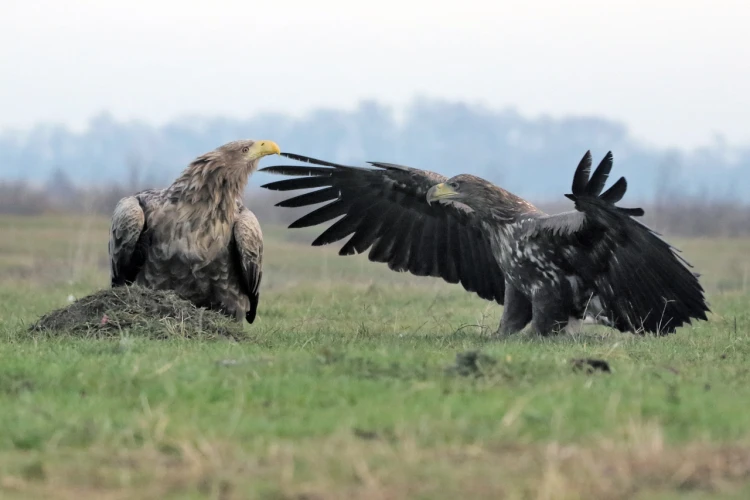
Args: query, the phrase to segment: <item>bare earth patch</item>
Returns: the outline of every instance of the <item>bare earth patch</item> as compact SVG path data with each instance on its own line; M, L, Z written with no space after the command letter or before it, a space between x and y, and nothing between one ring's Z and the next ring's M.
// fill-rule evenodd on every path
M73 336L98 337L118 336L125 330L152 338L166 338L179 337L204 339L228 337L238 340L247 338L240 324L218 312L196 307L190 302L181 298L171 291L160 291L134 285L101 290L82 298L67 306L53 311L43 316L28 329L33 332L43 332L49 334L65 334Z

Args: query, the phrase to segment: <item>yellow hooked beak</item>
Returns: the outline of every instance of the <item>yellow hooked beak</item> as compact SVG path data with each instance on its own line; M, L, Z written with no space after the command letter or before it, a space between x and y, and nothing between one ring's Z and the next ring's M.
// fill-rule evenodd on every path
M426 195L426 201L430 204L434 201L456 197L459 193L454 190L451 186L445 183L439 183L429 189Z
M268 155L275 154L279 154L280 150L279 146L275 142L268 140L258 140L251 146L247 154L250 160L254 160Z

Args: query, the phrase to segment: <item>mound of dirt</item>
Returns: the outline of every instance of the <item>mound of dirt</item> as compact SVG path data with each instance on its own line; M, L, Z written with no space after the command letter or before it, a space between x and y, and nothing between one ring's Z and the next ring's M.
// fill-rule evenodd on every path
M118 337L122 331L127 330L137 335L160 339L179 337L206 339L228 337L237 340L247 340L248 336L243 331L243 325L218 312L196 307L190 302L181 298L171 291L160 291L134 285L133 286L105 289L84 297L65 307L53 311L43 316L30 327L30 331L96 337Z

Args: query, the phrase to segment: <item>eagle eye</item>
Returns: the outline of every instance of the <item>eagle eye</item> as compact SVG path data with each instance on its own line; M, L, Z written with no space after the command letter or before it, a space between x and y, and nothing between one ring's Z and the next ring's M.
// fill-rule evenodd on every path
M242 148L242 152L244 153L247 153L249 150L249 148L250 147L246 146Z
M459 185L459 183L457 182L453 182L449 183L449 186L454 189L458 189Z

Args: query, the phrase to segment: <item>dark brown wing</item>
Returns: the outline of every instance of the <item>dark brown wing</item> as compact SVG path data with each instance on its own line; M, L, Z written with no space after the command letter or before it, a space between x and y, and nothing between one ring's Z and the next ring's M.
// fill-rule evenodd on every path
M121 199L116 206L112 216L109 244L110 270L111 286L114 287L133 283L144 263L145 255L142 238L145 222L145 216L144 211L136 196L130 196Z
M366 168L340 165L299 155L282 153L286 157L317 166L289 165L262 168L264 172L303 177L272 182L262 187L282 191L324 188L282 201L276 206L299 207L328 202L292 223L289 228L307 227L331 221L343 215L314 240L313 246L329 244L352 235L339 251L340 256L361 253L370 248L368 257L370 261L387 263L390 269L401 272L406 271L419 276L440 277L450 283L461 283L467 291L475 292L484 299L503 303L505 283L503 274L494 258L489 241L480 222L474 214L455 205L427 204L426 193L434 185L448 179L432 172L386 163L369 162L375 168Z
M234 225L233 233L235 244L235 249L242 273L243 291L248 295L250 302L250 308L246 314L246 319L249 323L253 323L256 316L260 293L259 289L262 277L263 238L260 225L254 214L246 208L242 207Z
M541 247L554 249L559 266L593 286L616 327L623 331L671 333L678 327L695 319L706 320L706 314L709 310L697 275L688 268L689 264L676 253L676 249L666 242L656 233L634 218L645 213L639 208L623 208L615 205L625 194L628 185L623 176L602 194L603 189L613 164L613 157L609 152L589 179L591 156L587 153L579 165L573 180L572 194L566 196L575 202L576 211L527 220L526 237L536 242Z

